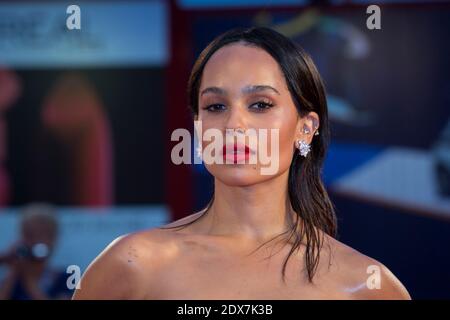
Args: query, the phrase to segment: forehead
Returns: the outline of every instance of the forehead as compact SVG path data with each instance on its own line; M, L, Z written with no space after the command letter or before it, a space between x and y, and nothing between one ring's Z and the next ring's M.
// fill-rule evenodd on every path
M275 86L279 88L284 86L285 80L279 65L273 57L263 49L256 47L237 43L224 46L215 52L206 64L203 72L202 79L201 88L212 85L219 86L239 86L259 84L263 84Z

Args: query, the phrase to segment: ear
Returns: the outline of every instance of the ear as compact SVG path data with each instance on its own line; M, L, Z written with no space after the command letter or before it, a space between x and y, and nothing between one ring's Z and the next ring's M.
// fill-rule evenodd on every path
M312 142L315 132L318 130L320 121L319 118L318 114L315 112L309 112L306 116L302 117L299 117L298 120L296 128L296 141L300 139L300 140L304 140L305 142L309 144Z

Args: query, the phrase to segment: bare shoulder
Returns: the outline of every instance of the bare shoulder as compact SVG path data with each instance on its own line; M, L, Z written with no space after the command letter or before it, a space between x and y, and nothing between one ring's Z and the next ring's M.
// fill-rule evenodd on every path
M331 248L334 273L343 285L345 291L351 299L379 299L386 300L391 299L395 300L412 299L404 286L396 276L382 263L352 248L337 240L327 236L328 242Z
M119 237L110 243L94 260L87 268L80 282L80 287L74 293L73 299L137 299L152 298L152 293L157 291L157 288L153 285L159 274L163 269L165 262L173 250L172 242L170 240L169 233L163 231L158 228L152 229L129 234Z

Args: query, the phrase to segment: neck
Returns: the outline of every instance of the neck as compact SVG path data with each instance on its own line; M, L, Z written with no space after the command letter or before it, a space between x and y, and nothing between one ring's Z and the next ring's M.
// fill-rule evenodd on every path
M208 230L208 234L215 235L219 235L258 241L268 239L287 231L291 225L294 213L290 204L288 193L288 172L265 182L249 186L240 187L227 185L216 179L215 182L215 197L209 213L205 217L204 221Z

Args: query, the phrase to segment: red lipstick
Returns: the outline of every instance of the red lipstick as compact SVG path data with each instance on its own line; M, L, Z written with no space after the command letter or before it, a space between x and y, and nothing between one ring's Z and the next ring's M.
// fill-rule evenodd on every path
M222 150L224 163L233 163L242 162L242 160L248 161L251 151L249 147L247 145L235 143L234 145L232 144L228 145L224 145Z

